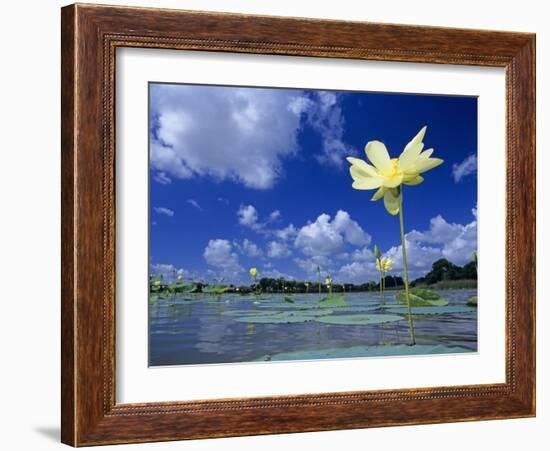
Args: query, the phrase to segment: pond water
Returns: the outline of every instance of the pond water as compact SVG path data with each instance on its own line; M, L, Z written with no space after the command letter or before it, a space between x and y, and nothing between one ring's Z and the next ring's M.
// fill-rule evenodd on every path
M149 304L149 366L223 363L280 360L302 360L324 358L338 358L469 352L477 352L477 309L466 305L468 299L476 294L476 290L445 290L437 292L450 302L445 307L418 307L413 309L417 345L410 346L409 326L403 305L394 300L394 293L388 292L384 301L378 293L345 293L346 306L320 308L318 302L321 297L317 294L293 294L287 301L283 294L250 295L228 294L221 295L199 294L184 294L151 300Z

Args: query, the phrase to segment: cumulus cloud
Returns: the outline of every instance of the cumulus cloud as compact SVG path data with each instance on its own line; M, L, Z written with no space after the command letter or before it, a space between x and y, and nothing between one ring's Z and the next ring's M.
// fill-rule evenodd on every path
M187 178L207 175L219 180L232 180L251 188L262 189L270 188L280 176L282 159L298 151L297 136L301 126L301 112L296 108L288 107L303 94L295 90L252 88L232 88L209 86L158 85L151 86L151 104L153 131L151 139L151 163L153 168L177 178Z
M169 216L169 217L173 217L175 213L174 212L174 211L168 208L162 207L154 207L154 211L159 214Z
M252 229L257 230L261 228L261 224L258 223L258 213L256 209L253 205L241 205L237 213L238 220L239 224Z
M471 260L472 251L477 250L477 218L465 225L462 224L448 223L440 214L430 220L430 227L427 231L421 232L414 230L407 234L407 239L413 242L418 242L432 244L441 245L441 257L449 260L458 265L463 265ZM477 208L473 208L472 213L477 216Z
M293 224L289 224L287 227L273 231L274 235L279 239L283 241L292 240L295 238L298 232L296 228Z
M442 258L443 258L442 249L439 247L423 245L419 242L406 239L407 261L409 276L410 280L423 276L431 270L432 263ZM402 249L401 245L398 245L391 248L384 254L393 260L395 263L394 271L402 272L403 268Z
M243 270L239 263L238 255L233 251L233 247L230 241L223 239L214 239L209 241L203 253L204 258L208 264L219 270L224 277L233 278L237 277Z
M366 246L360 249L357 249L352 252L350 257L352 261L357 262L374 262L375 260L375 256L373 251L367 247Z
M312 256L324 256L333 255L339 253L343 250L345 243L356 245L368 245L371 239L370 235L361 228L357 222L353 221L347 212L339 210L332 221L330 215L323 213L313 223L309 223L301 228L298 232L294 243L295 247L301 250L305 255Z
M343 283L354 283L358 284L365 283L369 281L377 280L379 276L377 271L373 262L362 262L354 261L339 268L335 276L335 280L339 280Z
M283 278L287 280L295 280L295 277L292 275L281 271L275 268L271 268L273 269L268 269L264 270L260 273L260 277L272 278L274 279Z
M454 181L457 183L467 176L477 171L477 155L473 154L464 159L460 164L453 164L452 172Z
M477 207L472 209L474 220L466 224L449 223L440 214L430 220L430 227L424 231L413 230L406 235L407 260L410 280L423 276L430 271L433 263L441 258L445 258L457 265L463 265L471 261L471 254L477 247ZM340 267L335 274L338 278L344 282L363 283L370 280L377 280L378 275L374 262L374 253L367 245L351 252L349 256L351 262ZM395 261L395 266L391 274L396 275L402 275L403 267L402 249L401 245L396 245L387 250L384 254Z
M151 166L156 172L154 178L160 183L170 183L170 177L184 179L209 175L216 180L231 180L251 188L260 189L270 189L282 175L282 161L299 152L298 135L304 125L309 125L321 138L321 147L317 156L318 162L342 165L347 150L343 140L345 123L341 105L342 94L325 91L309 91L261 88L233 88L210 86L155 84L151 86L151 117L150 152Z
M164 282L175 282L179 276L187 278L193 278L194 274L186 269L179 268L172 264L156 263L154 264L150 264L150 274L156 276L162 275Z
M267 253L268 257L273 258L282 258L290 256L291 252L285 244L280 242L272 241L267 244Z
M247 256L252 258L261 256L263 253L261 249L253 242L245 238L242 242L234 241L235 247L243 254Z
M296 265L311 277L313 276L317 277L317 267L319 267L323 273L328 272L332 272L333 264L330 258L323 256L316 256L309 258L301 258L297 257L293 260Z

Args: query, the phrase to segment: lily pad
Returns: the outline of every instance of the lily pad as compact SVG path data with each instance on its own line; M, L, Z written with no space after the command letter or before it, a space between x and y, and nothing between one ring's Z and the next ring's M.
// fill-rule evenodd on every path
M231 310L229 311L225 311L220 314L223 316L237 316L241 317L248 316L263 316L277 314L282 313L279 311L267 311L267 312L263 310Z
M285 298L284 296L284 301L288 303L294 304L296 302L293 299L287 296Z
M471 307L477 307L478 305L478 298L477 296L473 296L469 298L466 305L470 306Z
M426 315L437 314L468 313L474 311L472 308L464 306L432 306L428 307L412 307L411 311L414 314ZM396 308L392 308L386 309L387 312L395 314L408 314L408 307L398 307Z
M432 345L417 345L406 345L364 346L356 346L345 348L331 348L312 350L306 350L278 353L277 354L264 356L257 360L261 361L307 360L320 359L351 358L364 357L379 357L394 356L442 354L475 352L467 348L456 346Z
M426 300L437 300L441 298L439 294L432 290L424 288L412 288L411 287L410 292L411 293Z
M322 317L315 319L319 322L336 325L366 325L379 324L391 322L395 322L403 320L402 316L383 314L356 314L354 315L334 315Z
M337 308L338 313L364 313L376 310L380 309L379 308L379 306L356 306L350 305L352 306L349 306Z
M411 304L411 306L416 307L443 306L448 305L448 300L444 298L440 297L436 299L427 299L423 298L416 294L411 292L409 293ZM395 299L406 304L407 300L405 291L401 291L395 294ZM430 291L429 289L425 291Z
M308 314L304 314L301 312L280 312L273 314L251 315L247 315L240 317L235 318L236 321L246 323L275 324L296 323L300 323L314 320L315 316Z
M192 284L176 283L178 284L173 284L168 286L169 290L173 291L177 293L189 293L193 292L196 288L196 284Z
M208 294L223 294L229 290L230 288L226 286L216 285L208 285L210 286L205 286L202 288L202 292Z
M343 307L348 305L348 303L343 297L339 296L331 295L319 301L318 304L321 307L326 308Z

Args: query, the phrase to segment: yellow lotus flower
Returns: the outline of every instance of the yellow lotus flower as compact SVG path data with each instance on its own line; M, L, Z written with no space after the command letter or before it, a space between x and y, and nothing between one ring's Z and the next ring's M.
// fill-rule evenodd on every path
M383 257L380 262L380 266L381 266L383 272L388 272L392 270L394 266L394 261L391 259L387 257Z
M256 268L251 268L249 271L249 275L250 273L251 277L256 278L258 274L258 272Z
M421 174L440 165L444 160L437 158L431 158L434 149L423 150L423 140L427 127L425 126L418 133L405 147L399 158L391 159L385 145L379 141L369 141L365 147L366 154L372 165L361 159L352 157L346 158L351 164L350 173L354 181L352 187L359 190L367 190L378 189L371 200L375 201L383 197L385 207L390 214L395 215L399 213L400 191L399 187L403 184L416 185L422 183L424 179Z

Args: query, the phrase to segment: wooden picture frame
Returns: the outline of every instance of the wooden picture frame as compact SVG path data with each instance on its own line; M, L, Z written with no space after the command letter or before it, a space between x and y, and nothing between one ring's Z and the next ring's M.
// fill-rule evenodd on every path
M402 425L526 417L535 416L535 34L490 31L195 12L171 10L84 5L77 4L62 8L62 372L62 442L75 446L126 443ZM506 69L506 174L506 382L501 384L389 390L255 398L125 404L115 402L115 174L115 50L119 47L137 47L320 57L501 67Z

